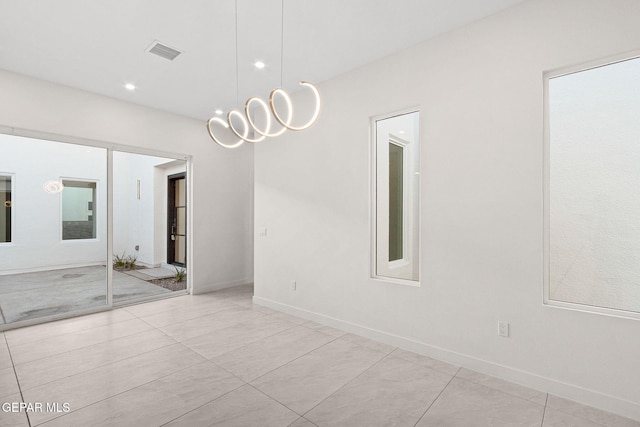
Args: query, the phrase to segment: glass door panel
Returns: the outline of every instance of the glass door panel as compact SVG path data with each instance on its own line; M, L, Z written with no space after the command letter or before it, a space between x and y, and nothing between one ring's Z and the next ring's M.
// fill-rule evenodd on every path
M7 325L107 306L107 149L0 134L0 239L0 329Z
M178 159L115 151L113 155L113 250L113 304L165 296L173 292L186 290L187 284L185 273L186 261L186 161ZM182 177L181 185L173 185L172 177L178 175Z

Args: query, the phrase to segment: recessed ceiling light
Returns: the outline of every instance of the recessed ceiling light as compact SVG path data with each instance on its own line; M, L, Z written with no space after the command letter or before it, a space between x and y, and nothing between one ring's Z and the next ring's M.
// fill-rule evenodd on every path
M215 112L216 115L222 115L223 113L224 112L220 109L216 109Z
M134 91L136 88L136 86L135 85L131 83L126 83L124 87L128 90L130 91Z
M265 63L261 61L256 61L254 64L255 67L259 69L263 69L265 67Z
M398 131L399 134L403 134L406 132L403 130Z

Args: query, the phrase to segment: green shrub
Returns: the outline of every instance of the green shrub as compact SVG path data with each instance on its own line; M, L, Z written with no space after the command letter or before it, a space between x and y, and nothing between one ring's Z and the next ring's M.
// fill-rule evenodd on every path
M131 255L126 257L125 266L127 268L130 270L134 270L136 266L137 256L136 256Z
M174 268L176 271L174 278L176 281L177 282L182 282L186 277L186 269L182 268L178 269L178 268L174 266Z
M137 256L130 255L126 256L124 251L121 256L117 254L113 256L113 265L115 268L124 269L134 270L136 266Z
M117 255L117 254L113 256L113 263L114 267L118 267L123 268L126 266L126 257L124 251L122 255Z

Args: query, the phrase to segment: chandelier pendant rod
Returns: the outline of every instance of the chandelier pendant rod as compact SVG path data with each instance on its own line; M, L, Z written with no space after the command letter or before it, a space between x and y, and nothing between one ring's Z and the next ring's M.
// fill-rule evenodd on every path
M300 85L311 90L315 100L315 108L311 118L304 125L296 126L292 125L293 109L291 97L283 88L284 50L284 0L281 0L281 25L280 56L280 87L273 89L269 96L268 103L257 97L248 98L244 106L244 114L236 109L232 109L228 112L226 121L219 117L213 116L206 123L208 133L212 140L219 145L226 148L235 148L241 146L244 142L254 143L262 141L267 137L276 137L288 130L293 131L306 130L316 122L319 116L321 105L319 90L311 83L304 81L300 81ZM238 0L235 0L235 45L236 97L236 107L239 103L239 84L238 15ZM217 137L212 128L214 123L226 129L238 138L235 142L223 142ZM265 117L264 128L258 127L251 117L250 110L251 105L257 103L261 108ZM275 101L278 97L282 99L286 108L286 114L281 114L276 107ZM282 127L276 132L271 132L272 117ZM233 116L237 118L236 123L241 123L241 130L232 122ZM249 137L249 133L252 129L254 138ZM256 134L261 135L255 139Z

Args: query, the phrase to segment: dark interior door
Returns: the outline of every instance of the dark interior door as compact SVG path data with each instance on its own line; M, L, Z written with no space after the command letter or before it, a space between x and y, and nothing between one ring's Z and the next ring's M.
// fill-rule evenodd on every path
M176 265L186 267L186 235L187 223L186 225L187 213L186 178L186 173L179 173L168 177L168 220L167 263Z
M11 196L11 178L0 176L0 243L11 242L11 209L12 205Z

